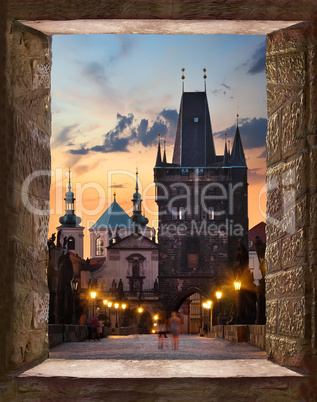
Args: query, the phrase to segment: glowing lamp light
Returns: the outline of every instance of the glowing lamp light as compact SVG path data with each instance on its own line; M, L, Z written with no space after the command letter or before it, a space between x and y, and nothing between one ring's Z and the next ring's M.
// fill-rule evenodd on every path
M153 329L152 332L154 334L157 332Z
M209 300L207 302L208 308L211 308L212 302L213 301Z
M234 282L234 286L235 290L240 290L241 288L241 281L237 280Z
M115 303L114 306L117 310L119 307L119 303Z
M122 306L121 306L123 310L126 309L127 305L126 304L122 304Z
M111 308L112 306L112 302L109 301L107 305L108 305L108 308Z
M219 301L222 297L222 292L221 291L217 291L216 293L216 297Z
M155 315L154 318L154 320L158 320L158 315Z
M143 312L143 308L141 307L139 307L138 310L139 313L142 313Z
M91 298L94 299L96 298L96 294L98 294L94 291L91 291L90 294Z
M157 323L152 324L154 325L155 328L157 325Z
M106 306L108 305L108 300L106 299L103 300L103 305Z

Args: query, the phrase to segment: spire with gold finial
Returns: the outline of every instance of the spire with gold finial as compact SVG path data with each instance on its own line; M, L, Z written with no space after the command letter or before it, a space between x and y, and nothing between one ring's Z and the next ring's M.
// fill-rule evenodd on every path
M227 145L227 133L225 133L225 144L224 155L223 164L224 166L228 166L229 162L229 156L230 156L228 152Z
M166 137L165 135L164 146L163 161L163 163L167 163L166 152Z
M182 77L181 75L182 83L182 92L184 92L184 83L185 75L184 77L185 68L182 68L181 72L182 70Z
M238 126L239 120L239 115L237 112L237 122L235 135L232 147L231 158L230 162L231 166L238 166L247 167L242 143L240 134L239 125Z
M116 201L116 194L115 190L113 194L114 200L115 203Z
M204 90L206 93L206 79L207 77L206 72L206 68L203 68L204 76L203 74L204 82Z
M157 152L156 165L154 166L161 166L162 162L161 152L160 139L160 134L158 134L158 148Z

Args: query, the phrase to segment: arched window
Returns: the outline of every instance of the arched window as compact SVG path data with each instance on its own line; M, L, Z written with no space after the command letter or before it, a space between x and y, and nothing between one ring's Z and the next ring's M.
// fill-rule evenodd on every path
M134 260L132 264L132 273L133 277L139 277L140 275L140 268L139 261L135 260Z
M103 245L103 241L101 237L98 237L96 240L95 246L96 252L96 256L102 256L103 254L103 249L104 251Z
M67 241L67 246L68 250L75 250L75 239L73 237L69 237Z

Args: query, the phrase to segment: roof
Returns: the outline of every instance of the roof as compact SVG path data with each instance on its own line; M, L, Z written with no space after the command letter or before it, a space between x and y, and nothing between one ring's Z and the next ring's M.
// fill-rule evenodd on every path
M183 167L206 167L212 165L216 160L209 110L206 92L184 92L182 95L175 141L173 159L173 163L177 164Z
M130 235L109 246L108 245L108 249L158 249L158 244L156 243L144 236L139 233L134 233Z
M237 124L234 140L231 156L230 165L233 166L241 166L246 167L246 161L243 148L239 129L238 125Z
M113 228L133 228L133 223L131 217L122 209L115 199L109 207L101 216L97 221L90 229Z
M266 243L266 232L265 234L266 223L262 221L249 230L249 242L252 242L252 249L255 250L254 240L257 235L263 242L264 243Z

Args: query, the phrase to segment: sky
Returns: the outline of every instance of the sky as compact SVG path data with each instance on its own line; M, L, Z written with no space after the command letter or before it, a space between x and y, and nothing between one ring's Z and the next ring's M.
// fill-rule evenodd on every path
M71 170L71 180L76 199L75 213L82 218L84 228L84 258L89 257L89 229L113 201L113 191L122 208L130 215L132 211L131 197L134 192L136 167L139 172L139 181L145 215L150 219L149 226L157 226L157 209L154 200L153 170L157 150L158 132L166 141L167 160L171 163L182 87L181 75L185 75L184 90L189 92L204 91L203 68L207 70L206 86L212 127L217 154L223 154L225 132L232 145L238 113L240 132L248 165L249 199L249 228L265 220L265 143L267 120L266 101L265 54L265 36L228 35L57 35L53 37L52 90L52 134L51 143L52 157L51 212L49 234L56 232L59 217L64 214L64 198L69 166Z

